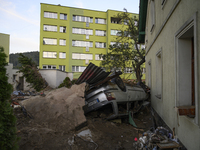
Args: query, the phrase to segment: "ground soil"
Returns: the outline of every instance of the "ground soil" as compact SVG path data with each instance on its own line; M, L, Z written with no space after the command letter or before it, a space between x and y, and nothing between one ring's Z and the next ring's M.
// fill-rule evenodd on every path
M39 125L35 120L25 116L21 110L21 108L15 108L14 113L17 118L17 130L18 130L17 134L20 138L19 145L19 150L96 150L94 149L103 150L131 150L135 149L133 145L135 138L139 138L144 132L151 129L153 125L152 122L152 118L150 110L148 107L142 109L136 114L134 114L134 119L133 119L137 126L137 128L129 124L128 118L119 119L108 121L107 119L108 113L104 110L100 110L86 115L87 124L86 124L81 128L74 130L67 130L68 126L66 123L66 130L58 131L50 129L47 125L41 123ZM78 136L78 132L79 133L84 130L88 130L88 128L91 132L91 136L89 140L83 137Z

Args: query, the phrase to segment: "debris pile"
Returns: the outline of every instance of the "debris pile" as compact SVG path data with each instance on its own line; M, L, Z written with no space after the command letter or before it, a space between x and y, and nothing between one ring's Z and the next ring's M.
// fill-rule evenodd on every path
M180 147L180 146L175 136L172 135L166 128L162 127L159 127L153 132L149 130L148 131L143 133L143 134L139 139L139 141L136 137L134 140L135 140L135 143L133 144L135 148L141 150L145 148L146 149L154 149L152 150L163 149L176 148Z
M24 107L27 111L27 113L32 115L34 117L34 121L41 125L45 125L46 127L55 131L67 131L75 129L82 125L86 124L86 119L83 112L82 107L85 103L84 95L85 87L86 83L84 83L80 85L74 85L70 88L72 89L65 88L65 87L54 90L50 92L45 96L39 95L30 98L30 99L23 101L20 102L20 105Z

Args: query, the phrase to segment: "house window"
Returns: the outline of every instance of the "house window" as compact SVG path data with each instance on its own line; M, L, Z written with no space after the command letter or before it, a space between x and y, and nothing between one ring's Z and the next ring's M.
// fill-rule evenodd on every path
M95 19L95 23L100 24L106 24L106 19L96 18Z
M51 25L43 25L43 29L44 31L48 31L57 32L57 26Z
M63 20L67 20L67 14L62 14L61 12L60 17L60 19Z
M103 60L102 56L100 59L99 54L95 54L95 60Z
M121 32L120 34L121 31L117 30L111 30L111 35L120 36L121 36Z
M73 40L72 42L72 46L83 47L93 47L93 42L85 41L75 41Z
M197 57L198 52L197 47L196 26L195 21L196 23L196 15L194 15L191 19L186 22L190 22L186 24L185 24L180 28L175 36L176 42L176 47L175 51L176 57L176 88L177 92L176 97L176 105L179 106L186 106L186 108L190 109L192 105L195 109L195 114L192 116L188 116L190 117L194 117L194 121L198 124L198 117L195 117L199 114L198 110L198 98L199 94L198 89L199 88L198 81L198 75L199 69Z
M66 53L64 52L59 52L59 58L64 59L66 58Z
M64 46L66 45L66 40L64 39L60 39L59 41L59 45Z
M95 45L96 48L106 48L106 43L98 42L96 42Z
M60 26L60 32L62 33L66 33L66 26Z
M73 15L73 21L86 22L93 23L93 17L91 17L79 16Z
M82 72L87 68L85 66L72 66L72 72Z
M156 94L155 96L159 99L163 98L162 97L162 49L160 49L156 54Z
M72 33L76 34L80 34L93 35L93 30L91 29L75 28L72 28Z
M57 45L57 39L49 38L43 38L43 45Z
M43 65L43 69L56 69L56 65Z
M92 54L88 54L76 53L72 53L72 59L76 59L87 60L93 60L93 55Z
M55 52L51 52L43 51L43 58L57 58L57 53Z
M120 24L121 24L121 19L117 18L111 17L111 23Z
M44 17L46 18L50 18L57 19L57 13L51 12L44 12Z
M59 65L59 70L64 71L65 71L65 65Z
M120 41L119 43L114 42L110 42L110 45L113 46L117 44L117 46L120 46L121 45Z
M150 32L153 32L153 30L155 26L155 4L154 0L151 0L150 5L150 17L151 15L150 24L151 22Z
M106 36L106 31L100 30L96 30L95 33L95 35L100 36Z
M132 73L132 67L127 67L125 68L124 69L124 73Z
M152 81L151 76L152 78L151 71L151 59L148 63L148 68L147 79L148 81L147 82L149 87L151 88L151 79Z

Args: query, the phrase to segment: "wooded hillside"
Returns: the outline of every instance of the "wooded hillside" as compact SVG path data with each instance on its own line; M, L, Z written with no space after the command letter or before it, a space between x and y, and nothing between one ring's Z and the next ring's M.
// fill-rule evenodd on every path
M13 64L13 68L17 68L17 67L21 66L21 65L18 60L19 54L21 53L16 53L14 54L10 54L9 57L9 63L12 63ZM39 63L39 52L37 51L35 52L28 52L22 53L24 56L28 56L27 57L32 59L37 65L38 67Z

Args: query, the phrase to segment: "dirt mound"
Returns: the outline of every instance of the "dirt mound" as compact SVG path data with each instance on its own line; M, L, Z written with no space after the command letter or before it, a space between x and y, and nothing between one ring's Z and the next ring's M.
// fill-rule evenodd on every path
M27 112L28 112L34 117L34 121L40 125L44 126L55 131L67 131L72 130L76 127L86 122L86 120L82 106L84 106L85 102L84 95L85 87L86 83L84 83L80 85L74 85L69 89L64 87L59 89L54 90L50 92L44 97L40 96L36 96L29 99L21 102L20 104L26 108Z

